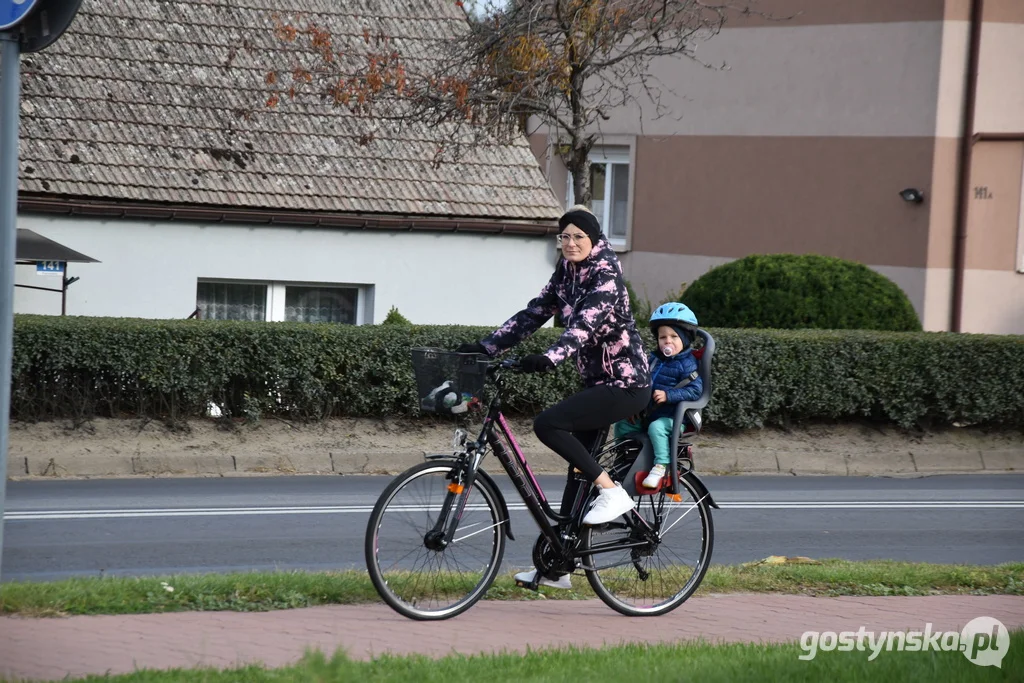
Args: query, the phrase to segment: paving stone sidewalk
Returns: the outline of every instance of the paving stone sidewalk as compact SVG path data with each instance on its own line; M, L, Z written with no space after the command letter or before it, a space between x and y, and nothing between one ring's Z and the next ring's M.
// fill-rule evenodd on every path
M453 653L472 654L569 646L597 646L633 642L674 642L700 640L713 643L798 641L804 631L891 631L923 631L929 623L933 631L958 630L979 615L997 618L1009 629L1024 627L1024 596L847 597L828 598L765 594L731 594L693 598L669 615L653 619L622 617L598 601L482 601L459 617L439 622L412 622L383 605L331 606L260 613L204 612L118 616L78 616L66 618L0 618L0 674L8 680L19 677L37 680L55 680L101 673L127 673L134 670L203 667L228 668L257 661L274 668L296 662L309 647L329 654L342 647L354 658L367 659L383 653L403 654L418 653L438 657Z

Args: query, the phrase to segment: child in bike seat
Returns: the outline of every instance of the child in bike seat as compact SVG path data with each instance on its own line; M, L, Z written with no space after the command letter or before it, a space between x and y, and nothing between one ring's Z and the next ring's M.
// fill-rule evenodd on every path
M654 451L654 465L643 482L645 488L658 488L670 461L670 447L676 403L697 400L703 392L703 384L698 372L698 364L692 353L692 345L698 322L692 311L684 304L671 302L659 306L651 316L650 328L656 340L657 349L649 357L653 390L650 404L641 415L614 423L614 436L620 438L646 430Z

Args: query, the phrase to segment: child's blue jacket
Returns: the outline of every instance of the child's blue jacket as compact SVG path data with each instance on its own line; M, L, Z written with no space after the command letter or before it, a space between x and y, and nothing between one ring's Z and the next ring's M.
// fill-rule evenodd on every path
M703 392L702 379L698 376L685 386L677 389L676 385L690 377L698 368L697 360L693 356L692 349L688 348L676 355L667 359L657 352L650 354L649 364L652 369L652 390L666 391L667 401L660 405L650 403L650 411L645 417L649 422L662 417L674 417L676 404L683 401L696 401Z

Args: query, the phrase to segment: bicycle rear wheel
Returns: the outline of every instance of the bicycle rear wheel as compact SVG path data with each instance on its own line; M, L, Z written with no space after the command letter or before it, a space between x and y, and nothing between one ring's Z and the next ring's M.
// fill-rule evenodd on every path
M374 586L384 601L403 616L419 620L435 620L453 617L466 610L484 595L500 568L505 546L505 526L501 512L500 495L484 478L478 478L470 490L466 505L451 542L446 547L439 547L435 530L446 498L453 495L448 488L455 460L422 463L402 473L383 491L370 516L365 541L365 552L368 571Z
M667 613L681 605L699 586L709 566L713 545L713 526L708 501L701 499L694 487L685 480L680 480L681 502L671 501L664 492L637 497L638 503L635 513L630 515L631 525L621 520L608 524L584 528L581 540L581 553L584 565L595 568L586 570L588 581L599 598L613 609L628 616L655 616Z

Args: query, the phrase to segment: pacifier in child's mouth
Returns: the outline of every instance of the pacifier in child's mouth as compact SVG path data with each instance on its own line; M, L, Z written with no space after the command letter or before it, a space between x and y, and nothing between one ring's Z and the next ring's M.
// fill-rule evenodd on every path
M661 350L664 356L669 356L673 355L675 349L671 346L667 345L661 348Z

